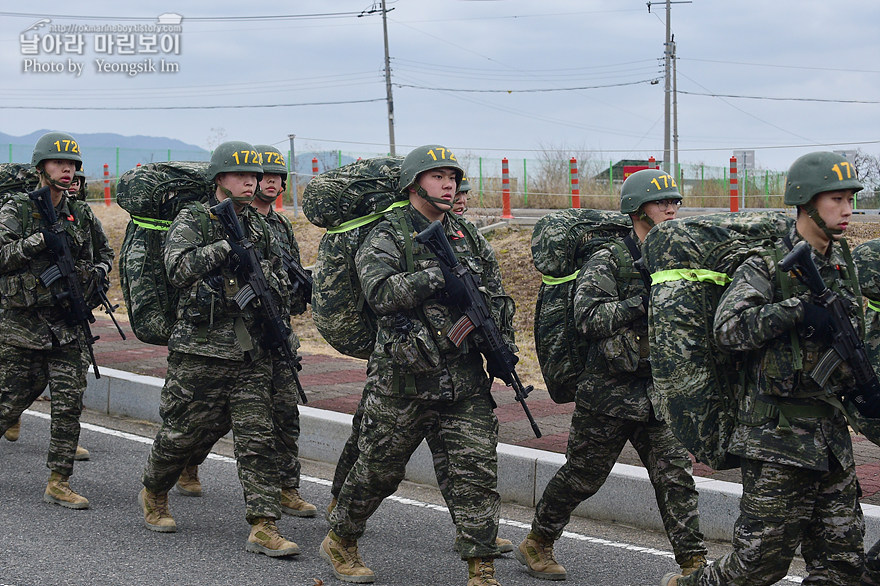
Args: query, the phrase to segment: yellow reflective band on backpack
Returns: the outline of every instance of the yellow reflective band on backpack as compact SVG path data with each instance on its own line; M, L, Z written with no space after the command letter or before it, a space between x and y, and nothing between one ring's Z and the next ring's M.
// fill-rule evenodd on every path
M347 221L335 227L329 228L326 232L332 234L346 232L370 223L375 220L382 217L386 213L392 210L409 204L408 200L393 202L389 207L379 212Z
M139 227L152 230L168 231L172 223L172 220L164 220L146 217L131 215L132 222Z
M710 282L715 284L724 286L731 282L731 278L725 273L718 272L704 269L673 269L655 272L651 276L652 285L677 280L686 280L696 282Z
M562 277L554 277L546 275L542 275L542 283L549 285L557 285L565 283L570 281L576 279L580 272L579 270L572 274Z
M867 307L872 310L880 312L880 302L875 301L865 296L865 299L867 303Z

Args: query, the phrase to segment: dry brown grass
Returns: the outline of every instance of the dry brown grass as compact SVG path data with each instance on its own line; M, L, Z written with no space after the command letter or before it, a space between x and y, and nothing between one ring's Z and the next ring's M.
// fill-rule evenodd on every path
M488 238L497 255L507 292L514 298L517 308L515 323L520 354L520 362L517 369L524 381L540 387L544 387L537 359L533 336L534 312L541 276L531 262L531 227L511 227L496 230L488 234ZM324 230L314 226L301 214L295 218L290 210L284 210L285 215L291 219L301 250L303 264L309 266L315 262L319 242ZM97 203L93 208L104 227L111 245L118 255L129 218L127 213L115 204L109 207ZM337 354L320 336L311 319L311 310L304 314L293 319L293 327L302 340L304 350L314 353ZM867 240L880 237L880 222L854 222L848 230L848 239L852 247ZM118 280L118 269L111 273L112 286L109 296L113 302L124 306ZM124 319L124 309L116 313Z

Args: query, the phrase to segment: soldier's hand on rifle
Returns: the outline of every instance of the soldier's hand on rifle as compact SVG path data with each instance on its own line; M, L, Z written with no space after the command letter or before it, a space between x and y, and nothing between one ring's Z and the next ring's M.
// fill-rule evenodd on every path
M509 369L505 366L501 360L494 355L489 355L486 360L486 368L489 376L501 380L505 380L506 375L509 373ZM515 366L518 362L519 358L514 353L510 353L511 367Z
M63 236L57 234L48 229L44 229L40 231L42 233L44 242L48 250L49 250L57 255L62 253L63 249L63 243L61 239Z
M459 279L448 269L441 263L439 265L444 278L444 288L445 294L439 298L439 301L445 305L457 305L464 306L467 302L466 287L463 282Z
M238 269L242 261L247 255L245 248L231 240L227 240L230 247L230 252L227 258L227 265L233 272Z
M833 335L832 320L831 313L825 308L810 302L801 300L804 312L804 317L802 322L804 330L804 336L808 339L821 343L830 343Z

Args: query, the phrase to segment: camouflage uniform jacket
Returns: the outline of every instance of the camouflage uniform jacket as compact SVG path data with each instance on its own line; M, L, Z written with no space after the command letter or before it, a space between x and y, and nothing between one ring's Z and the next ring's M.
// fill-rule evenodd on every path
M573 311L576 325L590 341L585 369L578 382L576 401L591 411L630 420L648 421L651 411L649 396L651 380L647 341L648 325L646 312L642 303L642 296L648 294L647 286L633 267L629 250L615 244L608 244L594 253L581 269L577 277Z
M865 324L866 336L865 341L867 350L876 370L880 373L880 239L875 239L863 243L853 250L853 259L857 269L861 292L865 305Z
M232 298L246 283L228 268L227 263L230 248L223 228L218 219L208 212L204 204L194 203L181 210L169 229L164 248L164 262L169 282L181 291L176 321L169 339L168 348L172 351L233 360L256 359L265 355L259 307L255 299L242 310ZM260 258L263 271L280 309L286 308L289 283L282 268L277 244L267 224L255 210L248 207L238 216L245 232L254 244ZM218 276L222 279L210 279Z
M283 248L290 253L294 261L301 265L299 246L294 234L293 226L287 217L270 208L268 213L265 218L279 246ZM307 300L300 294L295 294L290 296L290 302L289 311L290 315L299 315L305 312Z
M822 401L822 397L842 397L855 385L851 370L844 364L834 372L823 390L807 375L829 347L804 337L802 329L803 309L800 299L809 300L809 292L788 274L778 274L776 263L789 251L788 246L780 242L775 250L761 251L747 258L737 269L730 284L719 301L714 320L714 335L720 348L730 351L748 351L746 362L746 391L740 402L738 421L731 440L730 452L742 457L827 472L830 457L834 456L844 468L854 465L851 440L845 416ZM851 318L858 332L860 312L839 244L832 244L830 257L813 253L813 259L825 283L849 305ZM784 411L786 405L824 409L825 416L786 417L791 427L784 425L777 414L766 410L768 403ZM791 339L797 336L803 369L796 369L797 356ZM791 295L785 299L780 284L782 279L790 279ZM794 229L790 237L792 245L803 239Z
M378 316L378 330L376 343L368 363L367 392L392 395L412 395L415 399L457 401L489 391L489 380L483 369L483 360L478 348L481 342L474 331L457 348L446 335L461 316L459 308L441 304L435 297L445 288L444 279L435 257L411 237L427 227L430 222L410 205L389 214L375 226L357 252L355 262L366 301ZM474 228L463 225L463 220L447 213L443 222L446 234L459 261L482 282L484 295L489 302L497 325L511 348L516 351L512 322L515 309L512 298L505 294L497 261L490 245ZM407 268L407 239L412 252L413 270Z
M39 275L54 263L51 254L46 248L40 231L49 225L40 216L35 204L24 194L16 194L0 208L0 309L0 342L23 348L50 349L55 339L61 345L75 341L80 331L78 324L68 324L65 320L66 311L55 301L55 297L63 292L64 288L61 278L48 289L39 282ZM67 236L76 267L85 290L96 262L91 238L98 221L88 204L71 200L64 195L56 209ZM98 251L103 257L97 261L108 270L112 260L112 251L108 248Z

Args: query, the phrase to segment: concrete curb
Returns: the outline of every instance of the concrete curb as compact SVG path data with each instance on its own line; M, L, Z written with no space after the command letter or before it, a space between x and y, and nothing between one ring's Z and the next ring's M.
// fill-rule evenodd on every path
M593 519L615 522L639 528L664 531L652 487L644 468L617 463L600 491L577 508L574 514ZM159 422L159 400L163 379L102 367L100 379L96 380L90 370L84 402L86 408L106 414ZM498 490L503 500L529 507L536 505L546 485L566 458L561 454L506 444L498 444ZM300 456L305 459L335 464L350 433L352 417L347 414L301 406ZM698 477L694 477L700 496L699 506L701 528L708 540L731 541L734 523L739 514L739 503L742 492L742 485ZM430 452L424 441L407 465L406 479L421 484L437 486ZM862 504L866 527L865 544L873 544L880 536L880 506Z

